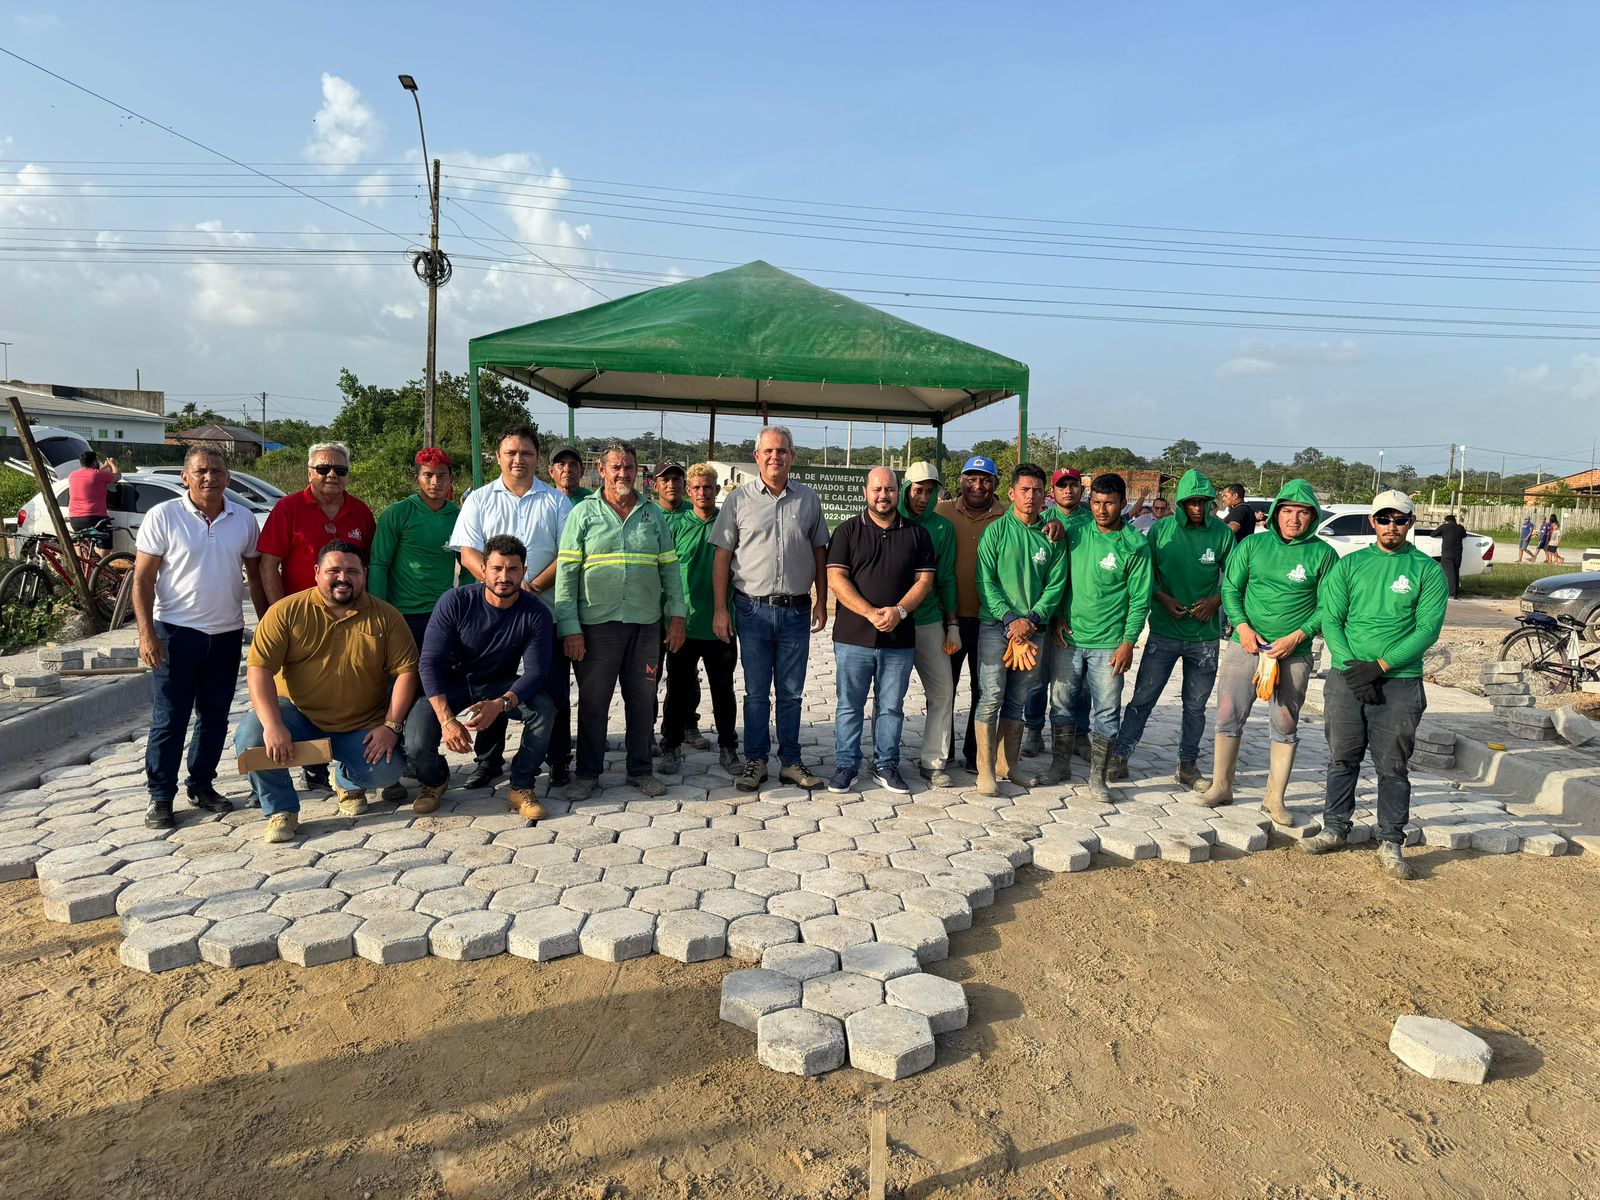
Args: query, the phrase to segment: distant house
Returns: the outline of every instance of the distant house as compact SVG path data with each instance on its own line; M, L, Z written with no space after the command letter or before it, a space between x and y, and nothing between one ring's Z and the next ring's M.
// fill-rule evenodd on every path
M266 450L280 448L277 443L265 442L259 432L243 427L219 424L207 424L192 429L175 432L167 440L175 444L192 445L202 445L216 448L230 460L249 461L259 457Z
M1600 498L1600 470L1586 470L1557 479L1548 480L1525 490L1523 500L1525 506L1541 506L1547 502L1548 494L1564 487L1581 497L1592 499Z
M140 406L92 397L87 390L62 386L0 383L0 438L17 436L3 401L12 395L18 398L30 424L49 425L80 435L91 443L112 442L160 445L167 440L167 419L159 410L151 411L144 407L150 397L162 397L158 392L133 392L109 393L140 400Z

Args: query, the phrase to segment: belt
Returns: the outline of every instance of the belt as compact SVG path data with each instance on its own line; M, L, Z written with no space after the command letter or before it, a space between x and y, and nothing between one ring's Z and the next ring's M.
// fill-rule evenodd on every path
M742 592L737 593L754 602L780 608L803 607L809 608L811 604L811 597L809 593L795 595L777 594L765 596L753 596Z

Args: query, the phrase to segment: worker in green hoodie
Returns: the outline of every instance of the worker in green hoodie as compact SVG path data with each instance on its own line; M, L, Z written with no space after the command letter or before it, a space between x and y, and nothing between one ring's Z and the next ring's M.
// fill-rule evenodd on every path
M1422 677L1423 655L1439 638L1445 615L1448 589L1442 567L1407 539L1415 509L1406 493L1388 489L1374 497L1370 518L1377 541L1341 559L1329 574L1320 597L1321 622L1332 665L1324 686L1325 729L1330 751L1322 832L1300 844L1307 853L1320 854L1342 847L1348 840L1360 767L1369 750L1378 777L1377 830L1379 866L1393 878L1410 879L1414 873L1401 854L1410 807L1408 761L1414 747L1416 726L1427 706Z
M1025 787L1035 787L1039 778L1023 770L1020 753L1024 708L1029 695L1042 683L1047 647L1042 644L1050 621L1060 608L1067 584L1066 540L1050 541L1041 518L1046 490L1044 470L1029 462L1017 466L1009 492L1011 509L984 529L977 551L976 582L980 605L978 660L980 694L975 710L978 790L986 795L998 794L997 777ZM1003 661L1008 642L1032 645L1036 657L1031 669L1012 669Z
M1077 738L1071 711L1073 695L1086 683L1091 711L1089 797L1104 803L1109 800L1107 777L1111 747L1119 733L1122 684L1149 610L1152 582L1150 551L1144 537L1123 521L1127 484L1117 473L1107 472L1095 476L1090 489L1090 511L1094 521L1068 529L1069 586L1053 627L1051 671L1052 773L1065 777Z
M1322 583L1339 559L1335 549L1316 535L1321 513L1312 485L1301 478L1285 482L1269 510L1266 529L1240 541L1228 560L1222 590L1223 608L1234 631L1223 653L1218 674L1218 701L1212 785L1197 802L1209 808L1231 803L1243 729L1257 697L1254 677L1263 657L1278 661L1278 679L1270 698L1270 749L1269 770L1263 806L1276 824L1287 826L1293 823L1283 801L1296 753L1298 720L1310 678L1313 640L1322 630L1318 607Z
M899 511L904 518L920 524L929 535L935 552L936 568L933 591L913 613L916 637L914 666L925 693L926 709L919 766L922 777L935 787L950 787L953 781L946 769L949 743L945 733L953 721L954 681L945 644L960 645L955 564L955 531L951 521L935 512L940 476L929 462L916 462L908 466L900 492Z
M1149 631L1141 657L1132 698L1126 707L1108 767L1109 780L1127 779L1127 761L1139 744L1147 722L1178 661L1183 661L1182 710L1176 781L1185 790L1203 786L1197 762L1208 706L1218 670L1222 571L1237 542L1228 526L1209 512L1217 494L1207 475L1191 468L1181 477L1175 496L1179 512L1170 518L1155 520L1146 536L1153 576L1153 600L1149 613Z

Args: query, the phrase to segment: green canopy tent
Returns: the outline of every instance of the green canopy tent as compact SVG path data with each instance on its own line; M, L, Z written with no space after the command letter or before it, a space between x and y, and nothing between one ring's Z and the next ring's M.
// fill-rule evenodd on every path
M943 455L944 423L1017 394L1019 398L1019 447L1026 451L1028 366L1018 361L926 329L757 261L743 266L614 300L584 310L474 338L468 344L474 483L483 481L477 377L484 368L569 406L569 437L578 407L708 413L713 443L719 413L933 426Z

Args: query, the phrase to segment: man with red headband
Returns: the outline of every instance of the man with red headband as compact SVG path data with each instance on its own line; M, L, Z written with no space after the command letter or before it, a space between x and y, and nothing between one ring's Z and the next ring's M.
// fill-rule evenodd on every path
M448 545L460 508L453 497L452 462L444 451L428 447L415 454L417 492L383 510L378 519L372 543L368 593L393 605L401 613L418 647L422 645L429 620L440 597L455 586L456 553ZM407 796L403 785L395 782L383 791L386 800L403 800Z

